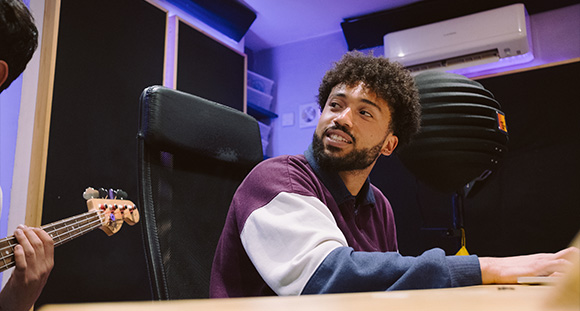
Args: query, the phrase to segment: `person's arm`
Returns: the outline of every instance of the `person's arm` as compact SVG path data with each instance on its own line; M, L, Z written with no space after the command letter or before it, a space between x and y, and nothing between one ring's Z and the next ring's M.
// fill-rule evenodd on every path
M579 249L575 247L570 247L556 253L545 253L529 255L499 258L491 257L483 257L479 258L483 284L496 284L517 283L517 278L525 276L560 276L572 266L574 260L579 260Z
M14 247L15 269L5 286L0 293L0 310L21 311L29 311L42 291L54 264L54 243L52 239L44 230L37 228L31 228L21 225L16 230L14 234L19 244Z
M348 246L345 238L325 205L318 198L288 193L281 193L264 206L249 216L241 233L242 243L249 257L259 273L277 295L319 294L328 293L452 287L481 284L481 278L477 256L446 256L442 250L431 250L418 257L406 257L394 252L356 252Z
M353 292L399 290L441 288L475 285L481 284L481 278L477 256L446 256L442 249L431 249L416 257L403 256L396 252L358 252L346 247L336 249L330 254L326 258L316 271L304 288L302 294L315 294Z

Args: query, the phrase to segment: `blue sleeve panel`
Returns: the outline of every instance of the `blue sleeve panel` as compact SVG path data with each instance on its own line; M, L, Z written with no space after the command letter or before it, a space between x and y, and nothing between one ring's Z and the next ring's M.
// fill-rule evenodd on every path
M304 294L340 293L349 292L419 289L455 287L481 284L481 272L477 256L446 256L442 249L432 249L416 257L403 256L395 252L358 252L349 247L339 247L331 252L324 260L309 280L302 292Z

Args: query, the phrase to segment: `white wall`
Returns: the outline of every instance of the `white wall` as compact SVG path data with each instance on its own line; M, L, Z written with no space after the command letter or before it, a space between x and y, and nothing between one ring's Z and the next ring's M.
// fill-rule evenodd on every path
M320 80L333 61L337 61L348 50L342 31L332 34L255 53L255 71L275 81L275 99L273 109L280 116L272 122L271 156L302 153L310 143L314 128L298 128L298 113L299 105L314 102ZM506 69L510 70L518 68L529 67L580 57L580 4L537 14L530 16L530 21L535 59L531 62ZM282 126L282 120L285 114L294 114L294 122L293 126ZM383 46L373 49L376 55L383 55Z

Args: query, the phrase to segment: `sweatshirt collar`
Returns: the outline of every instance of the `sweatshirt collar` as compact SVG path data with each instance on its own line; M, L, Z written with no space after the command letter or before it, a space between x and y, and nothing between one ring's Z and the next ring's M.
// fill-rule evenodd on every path
M362 206L370 205L375 206L375 199L374 194L371 190L369 177L365 182L359 193L356 197L351 194L340 177L337 172L322 169L316 161L313 154L312 144L304 153L306 159L313 170L330 192L336 202L339 206L350 200L356 200L357 205Z

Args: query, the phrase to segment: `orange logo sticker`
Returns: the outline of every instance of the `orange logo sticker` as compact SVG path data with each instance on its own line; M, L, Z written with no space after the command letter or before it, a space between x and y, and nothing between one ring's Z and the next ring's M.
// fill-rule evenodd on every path
M506 115L499 111L497 111L498 123L498 128L503 131L507 133L507 125L505 117L505 116Z

